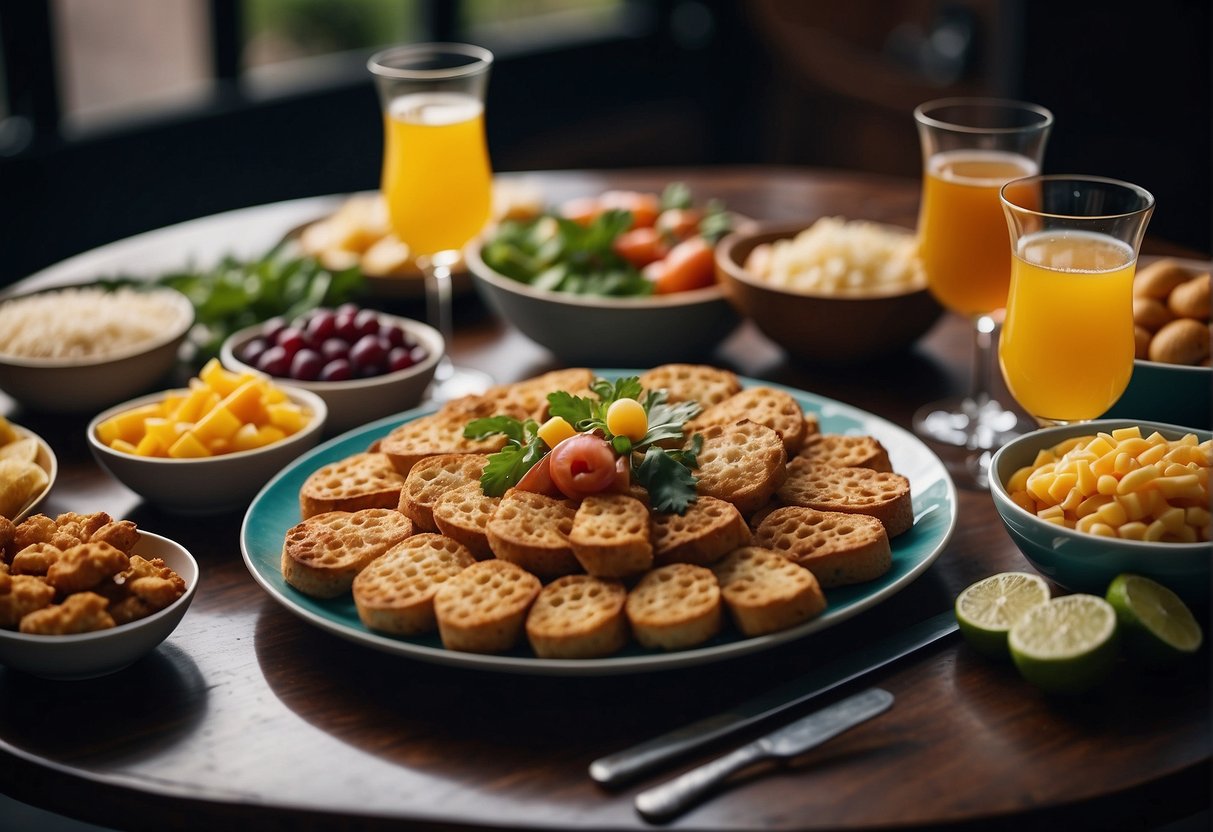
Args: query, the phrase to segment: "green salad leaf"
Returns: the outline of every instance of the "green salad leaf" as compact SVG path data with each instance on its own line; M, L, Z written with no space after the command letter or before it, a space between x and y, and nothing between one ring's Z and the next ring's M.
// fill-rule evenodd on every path
M499 451L489 456L481 478L482 491L489 496L501 496L510 488L516 485L521 479L548 451L547 445L537 436L538 424L533 418L522 421L509 416L500 415L474 420L465 427L464 434L466 438L481 439L499 432L507 436L507 444Z

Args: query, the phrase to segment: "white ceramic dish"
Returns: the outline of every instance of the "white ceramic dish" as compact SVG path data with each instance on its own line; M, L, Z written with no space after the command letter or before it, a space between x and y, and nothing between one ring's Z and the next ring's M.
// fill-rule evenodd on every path
M153 650L172 633L184 616L196 593L199 574L197 562L187 550L172 540L142 531L141 537L132 552L149 559L160 557L186 582L186 592L169 606L145 618L102 631L70 635L54 636L25 634L8 630L0 630L0 664L39 677L62 680L86 679L118 672Z
M49 494L55 483L58 473L58 467L57 458L49 444L39 436L29 429L14 423L12 426L20 438L32 438L37 441L38 451L34 462L48 474L48 484L38 493L32 496L23 508L14 517L10 518L14 523L18 523L34 512L43 502Z
M736 328L739 318L720 285L684 292L641 298L604 298L540 290L505 276L488 267L480 256L480 243L472 243L463 251L478 291L498 316L515 326L519 331L569 364L615 364L623 366L648 366L677 360L703 358Z
M143 457L112 450L97 438L97 426L108 418L131 409L161 401L169 391L148 395L116 406L97 415L87 426L87 442L98 463L120 482L149 502L171 512L185 514L215 514L244 508L261 487L282 468L315 445L321 437L327 414L327 407L320 397L309 391L278 384L291 400L308 408L313 415L307 425L295 434L259 449L196 459L175 459Z
M418 405L431 381L445 348L443 337L435 328L414 320L378 312L379 320L400 326L426 349L427 358L410 368L370 378L328 382L279 379L275 381L314 393L325 401L328 409L326 433L335 434L390 414L402 412ZM243 345L259 335L261 327L257 324L232 334L222 345L220 355L224 367L239 372L259 372L236 358Z
M313 625L344 638L398 656L430 662L497 672L581 676L619 674L672 669L714 662L758 652L825 630L881 603L909 585L931 565L947 545L957 520L957 496L952 482L941 460L914 435L887 421L848 405L785 387L806 410L817 414L824 432L872 434L888 448L894 468L912 481L915 528L892 541L893 567L877 581L827 591L828 608L822 616L803 625L771 635L747 639L731 629L698 648L668 653L646 650L633 643L615 656L589 660L539 659L523 648L506 655L484 655L445 650L436 635L398 639L368 630L360 622L351 597L318 601L285 584L280 569L281 544L288 529L300 521L298 491L307 475L323 465L362 450L393 427L431 411L419 410L373 423L329 441L287 467L259 493L246 514L241 531L241 549L250 572L275 601ZM608 377L638 374L634 371L597 371ZM747 387L759 383L745 378Z
M159 337L128 350L98 359L35 359L0 354L0 389L29 408L50 412L88 412L107 406L149 389L168 374L178 361L178 352L194 321L194 308L184 295L169 289L158 289L176 306L176 318L167 322Z

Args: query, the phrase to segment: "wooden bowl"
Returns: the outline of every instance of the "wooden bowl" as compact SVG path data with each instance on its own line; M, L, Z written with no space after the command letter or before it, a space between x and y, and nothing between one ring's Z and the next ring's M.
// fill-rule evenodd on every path
M751 231L734 232L721 240L715 252L718 278L732 304L792 357L806 363L848 364L865 362L892 355L909 347L935 323L942 311L925 286L905 291L852 295L796 292L767 283L744 268L748 255L759 245L793 237L812 223L761 227Z

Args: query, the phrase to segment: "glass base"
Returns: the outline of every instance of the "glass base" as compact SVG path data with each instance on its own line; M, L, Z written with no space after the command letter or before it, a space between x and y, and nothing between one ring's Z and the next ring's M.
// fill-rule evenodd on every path
M981 404L968 396L929 404L916 411L913 420L913 429L920 437L944 444L976 450L988 450L997 448L1019 435L1032 429L1027 423L1022 425L1016 412L1005 410L996 400L990 399Z
M465 396L484 394L494 383L493 377L481 371L445 363L440 365L427 392L426 400L440 404Z

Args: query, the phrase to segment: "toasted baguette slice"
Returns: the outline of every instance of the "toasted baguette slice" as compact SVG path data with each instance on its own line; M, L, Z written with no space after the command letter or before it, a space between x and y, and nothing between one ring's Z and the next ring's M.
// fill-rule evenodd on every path
M814 464L827 464L836 467L860 467L882 472L892 472L893 470L887 450L878 440L870 436L858 436L834 434L817 434L809 437L796 457Z
M385 455L378 453L360 453L321 467L307 478L300 490L301 517L305 518L332 511L352 512L370 508L397 509L404 477L397 472Z
M703 446L697 457L698 493L733 503L744 516L758 509L773 496L786 477L786 454L779 433L768 427L746 419L734 424L709 426L702 432Z
M684 563L675 563L655 569L644 576L628 595L625 611L637 641L646 647L670 650L688 648L706 641L718 632L722 624L722 610L719 587L713 573L706 568Z
M421 459L410 470L401 489L398 509L408 517L419 531L438 531L433 512L434 504L447 492L465 485L477 484L487 461L487 456L478 454L442 454Z
M526 634L534 652L541 658L582 659L606 656L621 650L628 638L628 627L624 609L628 592L619 581L584 575L568 575L556 579L542 589L529 612L526 621Z
M440 532L466 546L478 561L494 557L487 535L487 525L502 499L485 495L479 483L476 482L453 489L440 497L433 507L434 520Z
M802 447L807 436L818 431L816 416L805 414L796 399L786 392L768 387L754 387L742 391L715 405L709 407L687 425L687 433L700 432L713 425L729 425L745 419L764 425L776 431L781 437L786 452L790 457Z
M500 450L507 441L505 436L497 435L478 440L465 438L463 432L468 423L475 419L498 414L498 401L483 397L470 397L449 402L436 413L401 424L380 440L378 449L387 456L400 475L407 475L414 464L426 457L442 454L488 454Z
M480 653L503 652L513 647L520 639L528 611L541 589L540 580L517 565L501 560L494 559L474 563L440 586L434 598L434 609L442 642L447 649Z
M688 508L684 515L670 514L655 515L652 522L653 556L654 563L659 566L680 562L707 566L719 560L731 551L748 543L751 537L750 530L741 514L733 504L710 496L699 496Z
M584 368L571 368L548 372L526 380L493 388L486 393L487 397L496 398L504 412L523 412L529 417L541 420L546 418L549 403L547 397L552 392L565 391L575 395L588 395L594 376L591 370Z
M573 503L533 492L510 489L503 497L487 526L487 535L491 549L497 558L517 564L527 571L545 579L582 571L568 539L577 509Z
M360 619L368 628L397 635L413 635L433 631L436 627L433 599L440 585L476 561L464 546L449 538L434 533L422 533L411 536L396 544L365 567L355 578L352 585L353 597Z
M775 510L760 524L755 535L755 544L778 552L813 572L821 586L827 588L869 581L882 576L892 564L891 549L885 527L877 520L867 515L817 511L809 508L793 506Z
M796 564L773 550L760 547L748 546L735 550L713 568L721 589L722 597L737 628L746 636L757 636L786 629L817 617L826 608L826 600L817 579L810 570Z
M649 510L639 499L622 494L604 494L585 497L577 509L569 538L575 557L585 571L591 575L607 578L622 578L645 572L653 565L653 548L651 540Z
M875 517L883 523L890 539L909 530L913 524L913 512L909 481L904 476L889 472L879 472L866 468L842 468L796 459L787 467L787 479L777 492L779 499L786 504L803 506L825 511L865 514Z
M284 542L281 565L285 582L308 595L321 598L332 598L348 592L357 574L391 547L414 533L411 521L394 509L373 508L352 512L328 512L310 517L288 530Z
M675 363L658 366L642 374L638 380L646 390L665 390L668 402L696 401L704 410L718 404L743 390L736 375L729 371L706 365L684 364Z

